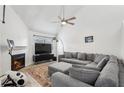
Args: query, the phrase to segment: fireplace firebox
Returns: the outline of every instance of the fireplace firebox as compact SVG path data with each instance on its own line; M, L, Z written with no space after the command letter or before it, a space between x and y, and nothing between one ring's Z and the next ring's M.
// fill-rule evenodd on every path
M16 71L24 67L25 67L25 53L23 53L21 54L12 55L11 58L11 69L12 71Z

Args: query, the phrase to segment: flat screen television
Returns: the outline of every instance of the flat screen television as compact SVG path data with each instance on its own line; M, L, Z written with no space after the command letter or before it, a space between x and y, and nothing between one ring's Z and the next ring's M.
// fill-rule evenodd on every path
M35 54L40 54L47 53L51 53L51 44L45 44L39 43L35 43Z

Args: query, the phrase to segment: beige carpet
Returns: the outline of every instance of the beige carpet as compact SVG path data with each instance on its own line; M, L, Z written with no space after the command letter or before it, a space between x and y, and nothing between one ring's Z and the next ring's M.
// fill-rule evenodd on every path
M53 64L51 63L56 63L54 62L46 62L48 63L44 63L35 65L31 65L20 70L21 71L24 73L27 73L33 77L40 85L44 87L48 87L52 85L51 84L48 74L48 65Z

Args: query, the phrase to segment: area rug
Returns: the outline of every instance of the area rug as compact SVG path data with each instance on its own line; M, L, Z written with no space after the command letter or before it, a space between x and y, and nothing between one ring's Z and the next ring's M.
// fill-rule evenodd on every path
M50 87L51 85L50 79L48 75L48 65L52 64L53 63L55 62L48 62L46 63L45 63L34 65L29 66L22 69L20 71L24 73L27 73L33 77L41 86L46 87Z

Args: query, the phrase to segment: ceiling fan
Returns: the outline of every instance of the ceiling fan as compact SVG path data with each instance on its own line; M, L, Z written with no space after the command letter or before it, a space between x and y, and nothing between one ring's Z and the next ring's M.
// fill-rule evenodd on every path
M62 7L62 16L58 16L59 21L54 21L54 23L60 23L62 27L63 26L67 24L74 25L75 23L70 22L76 19L76 17L72 16L74 17L69 18L65 18L65 10L63 5Z

